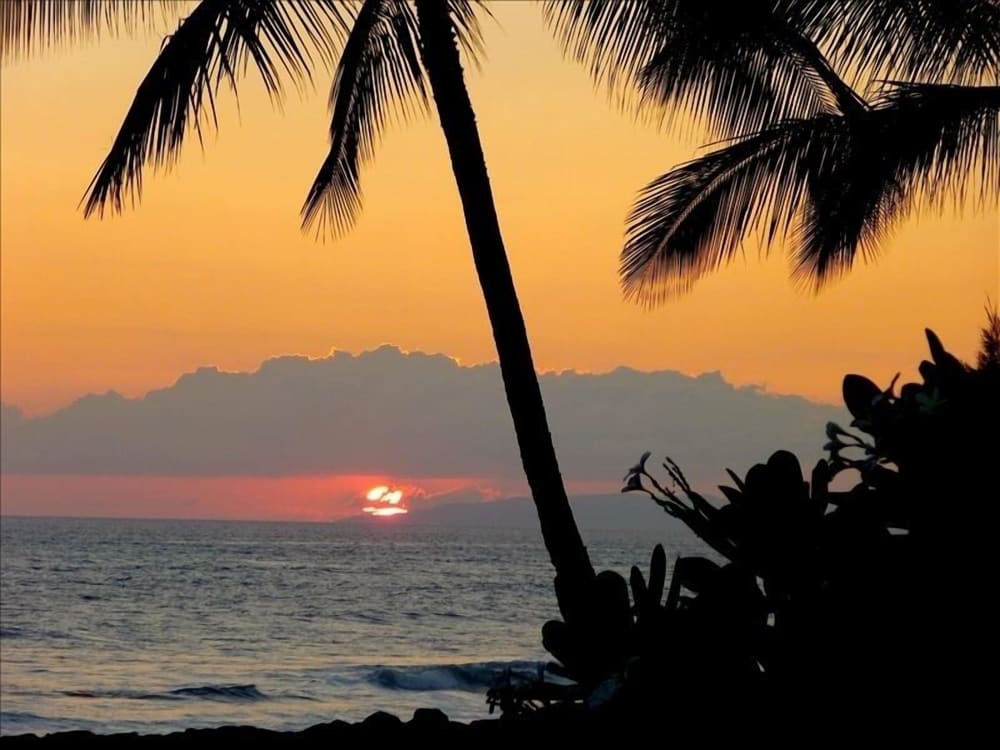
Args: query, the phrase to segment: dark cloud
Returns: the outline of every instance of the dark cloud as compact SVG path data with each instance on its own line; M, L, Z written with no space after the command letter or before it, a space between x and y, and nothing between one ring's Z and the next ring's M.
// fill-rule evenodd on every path
M131 400L114 393L87 396L48 417L26 418L10 406L3 408L2 472L26 474L177 475L278 475L320 473L387 473L412 476L520 477L520 466L497 365L465 367L444 356L402 352L389 346L358 355L339 352L321 360L290 356L268 360L254 373L229 373L206 367L181 377L174 385ZM717 373L691 377L668 371L645 373L623 368L604 374L545 374L541 380L564 476L579 481L616 481L643 450L675 456L694 478L716 479L726 465L742 470L781 446L811 460L819 456L825 421L845 419L841 409L795 397L770 395L752 387L733 387Z

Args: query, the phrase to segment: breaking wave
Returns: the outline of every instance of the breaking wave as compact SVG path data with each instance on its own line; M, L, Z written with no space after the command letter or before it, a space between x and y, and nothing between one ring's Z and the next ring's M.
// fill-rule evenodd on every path
M413 691L483 691L503 679L508 672L514 677L529 679L537 677L540 663L534 662L486 662L480 663L416 666L408 667L379 667L374 669L369 676L369 681L383 688L389 689Z

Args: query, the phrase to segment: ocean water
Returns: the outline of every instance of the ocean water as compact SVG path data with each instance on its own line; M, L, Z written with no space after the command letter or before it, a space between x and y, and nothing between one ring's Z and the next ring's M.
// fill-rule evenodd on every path
M306 524L3 518L0 522L0 734L41 733L68 730L166 732L192 727L247 724L277 729L298 729L334 719L357 720L380 709L408 718L417 707L439 707L455 720L486 718L485 690L507 669L532 674L547 658L540 641L540 625L557 614L547 556L536 530L435 528L389 523ZM646 569L653 544L663 541L670 556L698 551L696 540L665 522L662 528L643 531L584 531L595 566L626 572L634 562Z

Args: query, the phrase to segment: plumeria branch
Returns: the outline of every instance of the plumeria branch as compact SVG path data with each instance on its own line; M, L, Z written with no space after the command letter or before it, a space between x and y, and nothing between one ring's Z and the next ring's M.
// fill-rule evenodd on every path
M849 432L835 423L829 422L826 427L826 433L828 441L822 448L830 454L829 464L831 471L831 477L849 470L856 470L864 478L871 472L879 468L883 468L893 465L890 460L881 455L874 443L867 441L857 434ZM844 455L843 451L861 451L861 457L853 457L849 455Z
M661 482L645 468L651 454L648 450L641 457L638 463L629 469L624 478L625 483L622 492L644 492L668 514L680 520L721 554L733 560L736 550L729 540L719 535L715 521L719 511L693 488L676 462L667 456L662 465L670 482Z

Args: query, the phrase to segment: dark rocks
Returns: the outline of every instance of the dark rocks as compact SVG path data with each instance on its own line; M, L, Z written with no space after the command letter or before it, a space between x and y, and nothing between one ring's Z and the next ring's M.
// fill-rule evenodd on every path
M450 722L446 714L439 709L433 708L417 708L408 726L422 730L431 730L440 729L447 726Z
M141 748L145 750L172 750L183 747L216 745L283 748L287 747L304 748L357 747L418 739L436 742L438 747L454 742L494 737L500 725L510 723L497 720L474 722L476 726L450 721L445 712L432 708L420 708L409 722L404 722L392 713L377 711L356 724L338 720L313 726L298 732L281 732L245 726L227 726L210 729L191 729L164 735L141 735L130 733L101 735L85 731L60 732L43 736L27 735L6 736L2 738L2 750L16 750L23 748L54 750L95 746L101 748Z
M395 715L382 711L377 711L364 719L360 724L361 727L369 731L379 732L397 730L401 727L402 723L401 719Z

